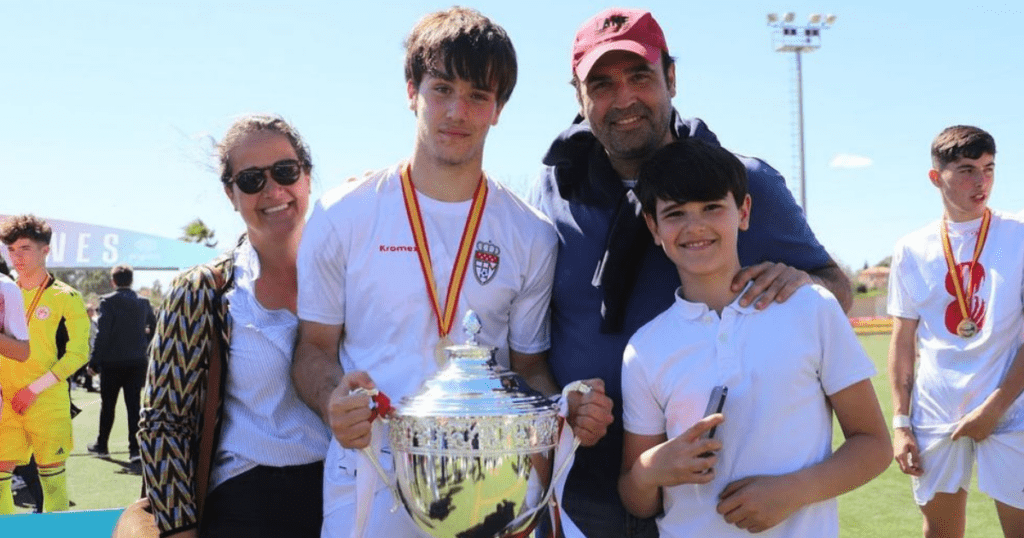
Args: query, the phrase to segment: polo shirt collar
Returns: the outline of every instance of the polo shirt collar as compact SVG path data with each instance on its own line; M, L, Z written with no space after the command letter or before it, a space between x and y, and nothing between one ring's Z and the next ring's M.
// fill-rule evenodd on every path
M706 304L702 303L691 302L685 299L681 295L681 286L674 291L675 307L685 320L695 320L699 319L708 313L710 309ZM751 280L736 297L726 308L737 312L744 315L753 314L759 312L752 303L746 307L740 306L739 300L748 289L752 286L753 282Z

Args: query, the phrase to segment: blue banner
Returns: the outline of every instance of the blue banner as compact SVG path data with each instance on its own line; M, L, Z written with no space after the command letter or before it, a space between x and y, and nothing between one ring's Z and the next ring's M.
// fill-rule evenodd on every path
M47 263L49 269L86 269L109 268L119 264L127 264L138 270L173 270L193 266L210 260L218 254L218 250L199 244L121 229L55 219L46 219L53 231ZM0 215L0 221L8 219L9 215Z
M0 516L0 528L4 537L54 536L61 536L69 538L109 538L116 523L123 509L98 510L36 514L25 514Z

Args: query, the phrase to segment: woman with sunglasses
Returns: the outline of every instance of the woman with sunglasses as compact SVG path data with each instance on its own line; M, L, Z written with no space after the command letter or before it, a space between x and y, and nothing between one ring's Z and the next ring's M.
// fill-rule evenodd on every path
M296 332L296 256L309 201L311 163L309 150L296 130L278 116L251 115L234 122L218 146L222 184L228 200L245 222L247 230L236 248L212 262L192 268L177 276L164 302L155 332L139 432L144 482L161 535L217 537L226 536L267 537L320 536L323 464L331 433L317 416L297 398L288 373ZM212 467L208 477L196 465L206 401L208 364L213 360L222 361L222 379ZM209 486L205 501L195 497L207 477Z

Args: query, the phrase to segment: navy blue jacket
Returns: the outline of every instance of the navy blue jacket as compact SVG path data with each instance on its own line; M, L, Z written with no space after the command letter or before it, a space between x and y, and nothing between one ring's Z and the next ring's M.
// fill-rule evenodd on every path
M552 303L552 343L548 358L554 376L560 387L580 379L602 378L614 403L615 420L606 436L594 447L580 448L566 488L600 502L618 502L616 486L622 452L621 357L631 335L673 303L673 294L680 284L677 269L646 232L639 250L641 260L638 277L626 303L621 332L601 333L603 291L592 282L597 266L604 254L608 231L625 188L586 121L579 118L553 142L543 161L545 166L530 196L530 202L552 220L558 231L560 246L556 265ZM766 261L781 262L808 271L835 264L815 237L779 172L761 160L737 155L746 167L752 204L749 231L740 231L738 241L739 260L744 267ZM701 119L682 119L673 111L673 130L676 137L696 137L710 144L721 145Z
M99 306L98 328L90 358L89 365L93 370L100 371L104 365L114 365L145 364L147 360L147 347L152 336L156 322L154 313L148 300L140 297L130 288L119 288L112 293L102 296Z

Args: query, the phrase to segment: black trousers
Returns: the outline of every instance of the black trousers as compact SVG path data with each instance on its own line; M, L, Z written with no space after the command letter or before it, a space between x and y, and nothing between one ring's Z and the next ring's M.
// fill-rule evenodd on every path
M100 448L108 448L108 441L114 421L116 404L119 392L123 390L128 422L129 450L131 454L137 454L139 450L137 436L140 408L140 394L144 384L147 366L145 362L129 362L125 363L107 363L102 365L100 382L101 402L101 408L97 441Z
M259 466L218 485L209 495L204 506L203 520L199 532L200 538L319 538L323 519L323 461L304 465L283 467Z

